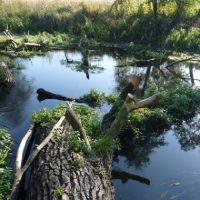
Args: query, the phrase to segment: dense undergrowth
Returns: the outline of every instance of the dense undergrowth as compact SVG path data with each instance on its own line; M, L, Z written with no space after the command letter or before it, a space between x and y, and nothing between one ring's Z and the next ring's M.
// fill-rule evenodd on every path
M70 41L76 42L82 35L86 34L94 46L98 42L130 43L132 48L138 48L138 43L147 46L145 47L167 48L184 51L183 50L199 52L200 45L199 34L199 18L200 0L186 0L182 1L170 0L166 1L164 0L160 1L156 17L153 11L152 1L132 1L128 0L120 1L111 7L111 3L106 3L105 1L95 2L89 2L85 1L81 3L76 3L65 1L51 1L47 0L43 2L39 1L12 0L10 1L2 1L0 4L1 19L0 20L0 30L3 31L8 26L14 33L24 35L23 40L30 41L38 41L52 44L62 44ZM43 32L54 34L53 36L46 34L47 37L42 36ZM28 31L31 35L41 33L37 36L28 36Z
M7 167L6 166L6 160L8 156L9 150L10 152L11 139L9 133L4 129L0 129L0 199L5 200L9 199L10 190L12 185L13 175L12 170Z

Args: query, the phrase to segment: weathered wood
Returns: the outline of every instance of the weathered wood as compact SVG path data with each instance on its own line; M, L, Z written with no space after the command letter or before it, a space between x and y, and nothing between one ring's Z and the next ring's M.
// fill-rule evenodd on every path
M133 75L130 82L128 83L119 96L119 97L114 104L108 113L104 115L102 122L102 128L103 130L108 129L114 120L117 112L119 111L119 107L123 105L124 101L126 98L128 93L134 94L137 90L141 82L141 78L138 76Z
M20 168L21 170L22 165L23 157L24 150L26 146L28 141L32 135L34 125L31 125L31 126L27 132L22 139L19 146L16 157L16 170L17 172Z
M19 169L16 173L14 183L12 189L11 196L11 200L17 200L19 194L18 194L21 181L22 178L24 174L30 166L32 163L36 158L40 152L48 143L52 138L56 130L57 129L61 126L65 118L64 116L60 118L60 119L53 128L48 135L42 142L41 144L37 146L33 152L31 154L23 167Z
M14 51L0 51L0 55L6 56L12 59L16 58L17 56Z
M42 45L41 44L33 43L25 43L21 44L21 45L16 47L15 50L15 52L18 52L22 50L30 50L37 49L41 49Z
M15 82L13 77L9 69L8 70L8 66L3 62L0 62L0 87L10 87L14 86Z
M115 138L117 137L123 124L127 121L128 114L134 110L140 108L147 106L158 100L160 98L160 94L157 94L150 97L146 99L140 101L136 103L134 102L134 98L132 94L128 94L126 99L123 105L120 110L117 114L114 121L113 122L110 128L109 130L108 128L107 134L110 135Z
M42 88L39 88L37 91L38 97L37 97L39 101L43 101L47 99L53 99L65 101L74 101L78 103L86 103L83 98L79 97L81 98L74 98L66 97L62 95L53 93L46 90Z
M68 144L63 142L59 140L50 141L47 145L41 152L37 159L33 164L31 178L29 188L25 199L30 200L55 200L59 199L66 200L90 199L103 200L114 200L114 189L111 180L112 155L102 155L95 158L90 156L77 154L69 148ZM61 128L57 134L61 137L68 138L68 133L65 128ZM38 136L39 144L41 138L46 134L44 130L38 130L38 133L34 133ZM76 162L80 162L83 164L78 168L74 167ZM61 191L59 196L55 191L57 190Z
M89 141L87 137L86 131L85 130L76 116L76 115L73 110L71 106L72 105L68 103L68 106L66 111L65 116L67 120L73 128L75 131L79 131L80 135L80 137L84 140L86 145L89 150L91 150L91 147Z

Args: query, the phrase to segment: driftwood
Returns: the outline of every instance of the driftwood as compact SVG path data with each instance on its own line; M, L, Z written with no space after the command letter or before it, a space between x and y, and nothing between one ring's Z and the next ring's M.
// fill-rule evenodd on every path
M44 148L40 149L40 153L33 163L31 178L28 190L24 199L39 199L43 200L58 199L67 199L71 200L80 199L114 200L114 190L111 179L112 165L112 154L113 150L111 146L109 153L103 154L98 153L95 157L85 154L81 155L75 152L70 149L67 143L55 139L53 140L48 140ZM151 104L159 98L159 94L134 104L133 99L133 95L125 93L131 91L126 88L121 94L120 97L125 99L125 101L122 105L120 111L115 113L114 122L113 120L110 128L104 129L104 134L107 134L114 138L118 136L120 129L127 117L128 113L135 109ZM49 136L45 136L48 132L40 128L35 132L36 138L36 144L40 144L38 147L43 143L44 138ZM77 130L81 133L73 118L69 111L71 111L69 106L65 117L75 130ZM68 137L67 126L60 126L60 128L53 131L57 135ZM132 80L130 89L136 89L141 79L135 76ZM148 180L140 178L134 174L130 179L139 179L146 184L149 184ZM78 168L74 163L83 163ZM123 173L122 176L126 176L129 174ZM27 166L26 163L22 169ZM78 126L81 126L80 122ZM18 176L21 175L21 171ZM30 156L28 160L30 160Z
M126 99L121 109L120 110L117 114L114 121L113 122L110 128L107 133L113 137L117 137L122 126L126 121L129 113L136 109L144 107L149 105L156 101L160 98L160 94L157 94L150 97L146 99L142 100L137 103L134 102L134 98L132 94L128 94Z
M14 58L18 56L14 53L16 53L20 51L25 50L25 51L29 50L31 51L37 49L35 50L40 50L46 45L42 44L26 42L19 45L15 39L14 36L8 28L7 26L7 28L4 32L6 39L4 43L2 43L1 48L5 51L0 51L0 54L12 58Z
M64 101L73 101L79 103L86 103L83 98L79 97L81 98L74 98L66 97L62 95L53 93L45 90L46 89L40 88L37 90L37 94L38 94L37 98L39 101L43 101L47 99L54 99Z
M23 153L28 141L31 137L33 132L33 129L34 125L31 125L31 126L27 132L24 136L20 143L17 153L16 160L16 170L17 172L20 168L21 170L23 158Z
M17 56L14 51L0 51L0 55L2 55L8 57L12 59L16 58Z
M9 69L8 70L8 66L3 62L0 62L0 87L10 87L14 86L15 82L15 81Z
M87 136L85 129L84 129L76 116L70 104L68 104L68 107L66 111L65 116L67 120L75 131L79 131L80 135L80 136L85 142L85 143L89 150L91 150L91 147L88 139Z
M112 123L114 120L116 116L116 113L120 110L118 109L119 105L119 104L123 105L123 103L126 98L128 93L134 94L137 90L141 82L141 78L139 77L134 75L131 79L131 80L123 90L120 95L119 98L114 104L108 113L104 115L102 122L102 127L104 130L109 128Z
M42 45L41 44L33 43L23 43L22 45L18 46L16 46L15 51L16 52L23 51L21 50L26 50L41 49L42 47Z

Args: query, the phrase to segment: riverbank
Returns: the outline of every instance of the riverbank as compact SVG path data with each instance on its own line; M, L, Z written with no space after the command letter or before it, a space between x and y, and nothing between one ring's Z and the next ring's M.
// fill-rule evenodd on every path
M169 50L176 51L186 51L199 53L200 49L200 36L199 13L200 5L199 1L193 1L187 0L183 3L178 3L178 1L171 0L164 3L160 3L155 17L152 2L141 1L137 4L133 2L132 4L126 0L122 2L118 1L114 4L101 1L98 3L83 1L83 2L63 1L59 2L47 0L42 3L39 1L12 0L10 1L3 1L0 5L1 16L0 25L0 31L5 31L7 27L15 34L24 35L23 39L25 40L45 42L49 44L60 45L64 42L71 43L77 43L82 36L86 34L90 42L90 46L97 46L103 44L127 44L117 46L126 46L128 49L138 51L149 49L155 49L159 51ZM44 31L52 35L43 34ZM35 35L34 37L26 35Z

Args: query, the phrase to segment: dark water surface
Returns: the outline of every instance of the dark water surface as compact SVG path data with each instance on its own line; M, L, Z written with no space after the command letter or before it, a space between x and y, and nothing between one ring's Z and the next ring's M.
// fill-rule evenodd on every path
M172 84L179 78L183 79L189 83L193 82L191 79L191 71L195 79L200 79L200 67L194 64L180 64L172 69L175 73L170 72L163 69L165 64L159 69L155 67L150 69L151 75L147 77L147 67L141 68L134 67L120 68L116 67L118 63L117 59L108 54L103 54L93 53L89 58L89 62L93 65L99 66L97 70L93 69L89 70L89 80L88 77L88 72L82 71L73 64L67 64L65 54L70 59L77 61L81 61L82 57L81 53L77 51L68 51L64 53L62 50L55 52L50 52L44 57L35 56L31 59L20 59L16 61L23 68L16 73L16 87L9 92L1 92L0 97L0 108L8 109L5 114L0 116L0 127L6 126L10 131L14 140L13 151L14 153L18 145L24 134L28 129L31 122L31 115L33 111L37 111L44 107L53 108L61 102L54 100L47 100L42 102L38 102L36 92L37 88L43 88L50 91L72 97L78 97L88 92L93 88L110 93L120 90L127 81L130 74L143 74L143 78L148 79L148 83L154 83L158 85L165 85ZM149 179L151 185L146 185L135 180L127 180L122 178L121 180L112 180L116 189L116 200L200 200L200 154L199 150L200 142L200 116L198 113L191 121L185 122L179 127L174 126L169 130L158 135L153 133L147 137L142 138L132 142L132 144L115 159L113 169L121 170ZM104 106L101 111L105 112L109 109L108 106ZM194 80L196 85L200 85L198 80Z

